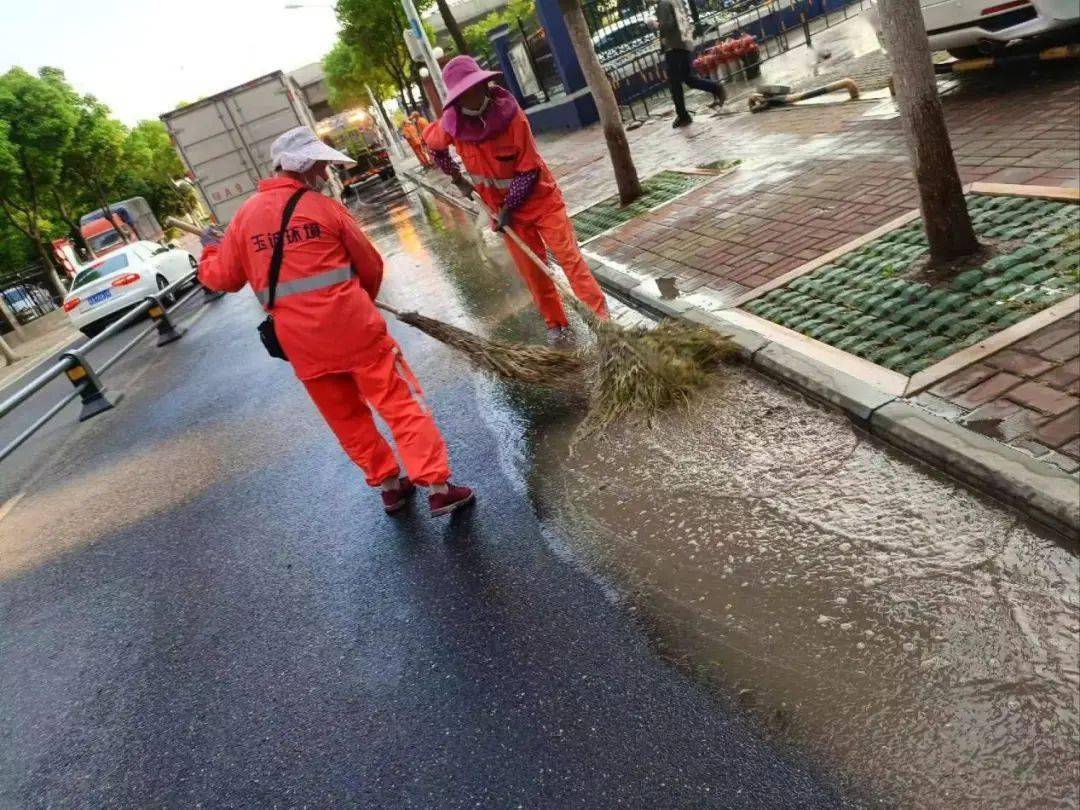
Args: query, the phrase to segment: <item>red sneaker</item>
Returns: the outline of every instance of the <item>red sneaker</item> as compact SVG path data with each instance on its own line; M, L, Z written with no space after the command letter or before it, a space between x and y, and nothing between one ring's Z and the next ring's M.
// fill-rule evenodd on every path
M385 512L389 514L393 514L406 506L408 501L415 491L415 486L408 477L403 477L399 479L399 488L395 490L381 492L381 496Z
M432 516L440 516L449 514L474 502L475 496L472 490L467 487L448 484L448 491L444 493L431 493L428 498Z

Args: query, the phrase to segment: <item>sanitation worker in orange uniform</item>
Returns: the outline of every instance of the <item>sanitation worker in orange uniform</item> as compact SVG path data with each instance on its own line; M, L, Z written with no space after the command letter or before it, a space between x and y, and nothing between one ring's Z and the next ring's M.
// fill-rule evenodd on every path
M278 235L283 233L282 262L271 314L277 339L295 372L351 459L362 469L369 485L381 488L384 508L390 514L405 507L417 484L428 487L432 515L445 515L474 501L471 489L451 484L446 445L423 399L423 391L373 303L381 285L383 261L345 207L319 192L327 181L329 164L353 164L347 156L322 143L309 127L297 127L281 135L270 148L277 177L260 181L257 192L240 207L224 234L210 228L202 234L204 247L197 279L209 289L234 292L249 284L265 308L269 304L270 265ZM392 449L375 426L373 410L388 424L407 474L403 477ZM281 223L287 203L295 198L295 207L283 232Z
M549 248L566 275L576 296L602 319L608 318L605 298L580 251L561 193L553 176L539 154L527 118L510 92L489 82L500 73L481 69L474 58L462 55L450 60L442 71L448 92L442 117L426 129L424 137L438 167L447 174L467 198L476 192L491 210L498 212L492 228L501 232L508 224L538 257L545 257ZM566 315L555 282L507 237L503 237L547 327L550 342L556 343L568 336ZM448 150L453 145L467 172L467 179Z
M423 168L431 168L434 164L431 156L422 138L422 133L430 123L418 113L414 111L407 120L402 124L401 131Z

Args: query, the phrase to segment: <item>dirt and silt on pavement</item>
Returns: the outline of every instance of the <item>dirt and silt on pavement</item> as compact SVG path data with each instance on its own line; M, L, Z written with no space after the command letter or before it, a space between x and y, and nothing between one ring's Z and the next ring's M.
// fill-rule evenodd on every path
M518 466L559 550L594 573L625 606L662 655L760 718L762 725L816 757L860 789L890 804L922 806L1075 806L1078 780L1078 602L1078 562L1073 549L1006 510L862 436L846 418L742 368L685 414L669 414L649 427L626 425L567 454L579 408L559 396L493 383L523 439L503 460ZM444 202L414 193L392 199L389 208L360 210L373 223L387 213L402 253L391 266L416 268L411 283L391 286L400 305L436 271L458 294L428 313L492 336L540 341L543 329L498 242L480 239L470 219Z

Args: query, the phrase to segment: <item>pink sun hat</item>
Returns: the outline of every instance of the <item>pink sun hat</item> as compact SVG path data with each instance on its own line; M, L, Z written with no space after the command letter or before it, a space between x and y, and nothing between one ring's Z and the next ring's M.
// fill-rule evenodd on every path
M482 69L473 57L466 55L459 55L448 61L443 69L443 78L447 88L447 96L443 103L449 105L456 101L459 96L478 84L485 83L496 77L500 76L501 72Z

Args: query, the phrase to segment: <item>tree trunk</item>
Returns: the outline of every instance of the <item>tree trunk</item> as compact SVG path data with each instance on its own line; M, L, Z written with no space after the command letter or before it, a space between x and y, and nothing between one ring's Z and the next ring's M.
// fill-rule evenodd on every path
M566 23L571 41L598 110L614 173L621 204L626 205L638 198L643 193L631 153L615 95L610 83L600 64L595 52L580 0L559 0L559 5Z
M24 330L15 313L11 310L3 296L0 294L0 319L7 323L11 330L19 340L25 340L26 335Z
M5 360L7 365L12 365L19 359L19 355L16 354L5 340L0 336L0 354Z
M938 95L928 41L918 0L880 0L880 15L883 35L893 63L893 81L920 197L920 206L933 264L943 264L975 253L979 247L968 213L945 122L942 106Z
M59 278L52 260L39 235L35 233L33 240L37 248L47 278L54 291L61 300L65 297L68 291Z
M436 0L438 10L459 54L468 55L469 51L466 43L459 26L446 0Z
M59 193L54 190L53 195L61 220L69 227L69 237L74 244L77 252L82 257L88 257L92 255L88 244L82 234L77 220L71 215L68 207Z

